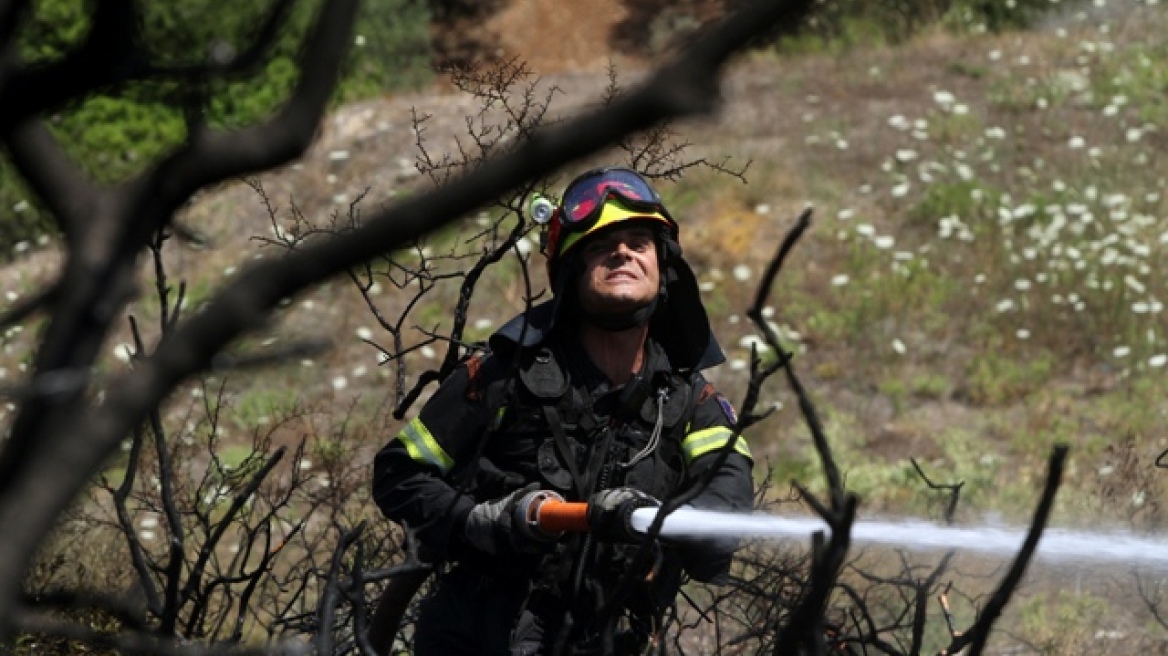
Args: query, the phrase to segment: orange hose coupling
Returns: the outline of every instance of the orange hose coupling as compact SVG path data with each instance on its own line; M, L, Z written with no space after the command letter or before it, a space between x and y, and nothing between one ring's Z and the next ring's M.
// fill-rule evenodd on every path
M560 499L547 499L540 504L536 510L536 521L543 531L552 533L573 532L587 532L591 529L587 520L588 504L583 502L567 502Z
M589 528L587 520L587 504L582 502L567 502L558 493L548 490L534 490L523 497L517 507L522 530L532 537L546 539L559 537L566 532L587 532Z

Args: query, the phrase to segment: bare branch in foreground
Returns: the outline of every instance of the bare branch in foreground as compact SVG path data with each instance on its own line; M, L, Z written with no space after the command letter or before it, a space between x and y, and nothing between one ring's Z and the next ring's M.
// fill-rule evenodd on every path
M198 312L183 319L155 353L110 382L101 403L94 403L80 385L29 398L22 405L0 458L0 603L0 638L11 637L20 609L20 584L38 546L45 540L59 517L118 446L183 381L214 366L216 356L236 338L262 324L283 299L412 240L490 202L507 191L659 121L709 111L717 104L719 72L730 56L770 24L811 5L806 2L761 2L730 17L680 56L606 108L536 134L521 147L493 158L434 192L417 195L377 213L351 232L314 244L284 258L263 261L245 270ZM237 131L217 132L192 120L188 127L188 142L138 178L113 188L98 188L70 162L38 117L21 113L0 128L0 137L22 175L58 219L70 250L34 364L34 379L90 370L132 293L139 253L194 192L208 185L291 161L310 145L336 83L341 62L350 44L357 2L337 0L320 13L302 51L299 82L289 102L266 123ZM0 15L12 18L21 9L3 6ZM3 74L0 86L15 78Z
M1047 478L1026 538L1007 573L981 612L977 621L964 633L953 635L949 646L941 651L942 655L959 653L968 646L971 656L980 655L984 649L992 628L1020 582L1037 548L1051 511L1057 491L1060 485L1063 467L1068 451L1067 445L1057 445L1053 450L1049 460Z

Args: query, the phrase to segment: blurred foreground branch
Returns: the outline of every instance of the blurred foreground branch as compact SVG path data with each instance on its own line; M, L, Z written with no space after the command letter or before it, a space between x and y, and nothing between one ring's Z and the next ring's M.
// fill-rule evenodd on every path
M496 157L429 193L419 194L376 213L356 229L307 246L283 258L262 261L243 271L199 311L181 320L151 356L136 363L132 370L110 381L100 403L81 385L24 398L0 457L0 616L0 639L11 638L21 615L21 583L39 545L100 466L182 381L213 366L217 354L236 338L261 325L280 301L458 218L527 181L665 119L708 112L717 105L720 70L732 54L772 24L805 11L811 2L761 2L734 14L638 86L600 110L531 136L520 148ZM267 121L237 130L217 130L202 122L198 108L189 107L186 142L136 178L112 187L98 186L70 161L47 129L48 112L65 103L83 100L94 89L82 83L60 86L60 68L23 63L12 41L32 2L14 0L0 4L0 34L7 57L0 64L0 98L8 98L26 88L67 90L58 97L38 95L0 115L0 139L26 182L54 215L67 247L64 268L52 294L38 307L49 316L32 364L33 377L89 370L132 294L139 257L151 239L200 188L294 160L312 143L337 81L341 63L351 43L356 0L325 3L301 51L299 83L287 103ZM85 79L128 82L157 76L159 67L127 64L149 57L133 39L133 3L96 2L94 39L115 35L116 57L88 57L91 41L78 45L67 61L93 67ZM180 79L197 80L240 71L212 63L182 72ZM244 65L263 47L273 30L264 28L245 52ZM263 25L277 25L286 3L278 3Z

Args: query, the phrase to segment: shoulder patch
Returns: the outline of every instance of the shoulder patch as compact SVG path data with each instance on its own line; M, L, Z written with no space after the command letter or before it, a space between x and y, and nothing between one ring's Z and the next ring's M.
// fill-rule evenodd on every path
M738 420L735 409L729 400L720 392L716 392L714 396L717 402L731 424L736 424Z
M699 405L703 403L711 397L717 394L716 388L710 383L706 382L699 394L697 400L697 404Z

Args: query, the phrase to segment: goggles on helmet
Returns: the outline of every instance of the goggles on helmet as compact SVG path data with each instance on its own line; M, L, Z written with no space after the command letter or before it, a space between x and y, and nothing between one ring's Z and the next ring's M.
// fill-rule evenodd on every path
M595 230L620 220L633 219L655 220L665 224L673 238L677 238L677 225L664 207L660 197L644 178L631 169L614 167L589 171L569 183L558 206L550 217L549 257L556 258L582 238Z
M571 231L586 230L592 226L600 215L607 200L614 197L619 199L627 209L656 213L663 212L661 197L637 172L623 168L608 168L584 174L572 182L563 194L558 218L563 227Z

